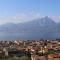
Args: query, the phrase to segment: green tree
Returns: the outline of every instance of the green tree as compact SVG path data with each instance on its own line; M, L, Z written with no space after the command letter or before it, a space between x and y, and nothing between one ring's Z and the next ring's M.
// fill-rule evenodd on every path
M30 58L25 56L23 56L19 58L21 59L19 60L30 60Z
M30 58L26 56L19 57L15 56L10 60L30 60Z

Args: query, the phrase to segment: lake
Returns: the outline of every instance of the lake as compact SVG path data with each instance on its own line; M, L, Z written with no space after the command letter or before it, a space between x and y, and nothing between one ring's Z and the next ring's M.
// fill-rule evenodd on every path
M47 39L53 39L60 38L60 33L45 33L39 32L41 33L35 32L37 33L27 32L19 32L21 33L15 32L7 32L9 33L5 32L0 32L0 40L16 40L20 39L21 40L35 40L33 39L38 40L42 38Z

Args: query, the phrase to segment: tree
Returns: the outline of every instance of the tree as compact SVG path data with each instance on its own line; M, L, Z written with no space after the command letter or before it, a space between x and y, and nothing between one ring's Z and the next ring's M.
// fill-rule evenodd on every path
M23 56L19 58L21 59L19 60L30 60L30 58L25 56Z
M19 57L15 56L10 60L30 60L30 58L26 56L23 56Z

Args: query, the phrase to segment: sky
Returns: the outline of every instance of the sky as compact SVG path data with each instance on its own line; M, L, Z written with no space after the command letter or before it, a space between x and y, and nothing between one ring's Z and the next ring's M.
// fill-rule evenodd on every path
M11 23L21 23L31 21L35 19L40 18L45 16L49 16L51 18L56 22L60 22L60 0L0 0L0 24Z

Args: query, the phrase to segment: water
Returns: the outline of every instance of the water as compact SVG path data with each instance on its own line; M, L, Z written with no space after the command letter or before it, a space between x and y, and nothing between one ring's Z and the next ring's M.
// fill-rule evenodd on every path
M16 40L20 39L21 40L35 40L33 39L38 40L41 38L48 39L53 39L60 38L60 33L45 33L39 32L41 33L35 32L37 33L27 32L19 32L21 33L15 32L7 32L9 33L5 32L0 32L0 40Z

